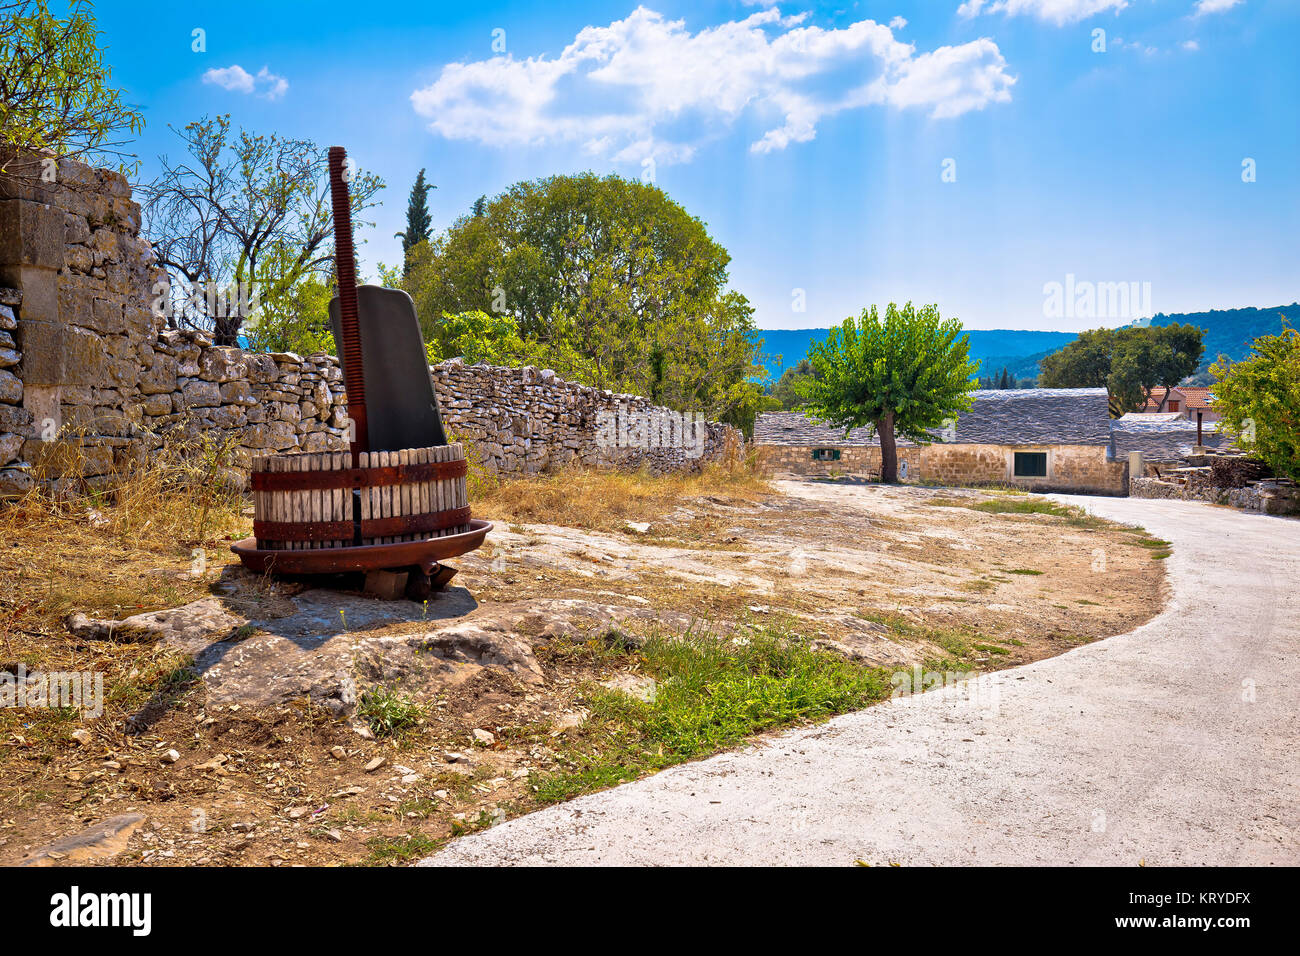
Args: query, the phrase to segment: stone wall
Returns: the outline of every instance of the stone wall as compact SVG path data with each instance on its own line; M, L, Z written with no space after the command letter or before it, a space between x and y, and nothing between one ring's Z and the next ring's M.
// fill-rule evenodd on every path
M1122 496L1126 492L1127 463L1108 460L1106 446L1074 445L1053 445L1026 447L978 444L936 444L924 446L907 445L898 447L899 473L902 481L959 485L1006 484L1034 491L1065 491ZM839 446L840 459L836 461L814 461L811 446L777 445L757 445L758 464L768 474L789 474L819 476L852 475L873 476L879 474L881 459L879 446ZM1013 455L1015 451L1047 452L1049 473L1045 479L1013 476Z
M29 154L8 158L8 174L0 178L0 285L13 289L0 320L14 339L21 393L17 403L9 403L0 422L0 489L12 493L30 482L27 465L50 452L48 438L58 431L76 432L90 471L105 472L131 443L130 434L141 418L140 379L156 362L155 342L164 321L150 310L151 289L163 276L147 243L139 239L140 210L123 175L70 160L56 161ZM10 395L17 389L9 382L0 391Z
M623 435L607 426L637 416L651 420L672 414L641 397L617 394L565 381L548 370L468 365L455 359L430 368L448 435L467 444L471 455L491 474L524 474L555 470L570 464L630 467L645 465L656 472L698 469L704 462L718 460L726 453L728 442L740 444L739 431L715 422L689 423L686 443L654 443ZM141 381L143 429L159 434L178 427L191 437L203 434L228 440L242 481L254 455L276 452L346 450L346 395L338 359L326 354L258 353L214 346L196 333L163 332L155 345L159 358Z
M170 330L151 307L164 276L147 242L140 239L141 213L123 176L73 161L28 156L11 162L8 175L0 177L0 496L20 493L76 445L78 477L100 484L171 434L212 439L232 449L233 476L245 481L254 454L346 449L346 400L339 363L333 356L255 353L215 346L203 334ZM694 469L741 443L738 431L714 422L694 421L664 438L624 427L629 419L668 422L673 414L640 397L616 394L564 381L548 370L469 366L454 360L433 368L435 386L449 434L470 444L472 454L491 472L513 474L552 470L573 462L666 470Z
M738 429L698 417L677 416L642 397L615 393L565 381L548 369L469 366L455 359L432 368L438 399L448 432L466 443L489 471L508 473L535 473L559 468L574 462L586 465L637 467L644 465L654 472L697 470L705 462L719 460L744 442ZM685 425L684 432L669 433L668 424ZM650 429L638 428L650 422Z
M1241 488L1222 488L1202 482L1175 482L1152 477L1141 477L1130 480L1130 496L1143 498L1200 501L1275 515L1300 515L1300 489L1275 482L1262 482Z

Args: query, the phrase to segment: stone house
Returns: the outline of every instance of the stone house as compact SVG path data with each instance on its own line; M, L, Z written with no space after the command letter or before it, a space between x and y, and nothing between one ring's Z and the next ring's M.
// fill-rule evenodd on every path
M1147 413L1175 413L1183 419L1195 422L1199 416L1204 423L1217 422L1221 417L1213 408L1213 397L1209 386L1178 386L1168 390L1167 396L1165 387L1155 387L1145 406L1141 411Z
M934 431L934 441L924 445L899 440L898 451L900 481L949 484L1004 484L1035 491L1064 491L1123 496L1127 490L1127 461L1112 454L1108 397L1105 389L976 390L971 411L960 415L950 429ZM800 412L772 412L758 416L753 437L758 460L765 473L807 475L879 475L881 459L879 441L870 429L844 430L817 423Z

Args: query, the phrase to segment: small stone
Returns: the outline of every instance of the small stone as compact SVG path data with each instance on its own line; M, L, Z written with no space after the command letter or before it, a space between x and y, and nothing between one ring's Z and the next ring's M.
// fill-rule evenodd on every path
M175 763L179 760L181 756L177 750L173 749L169 749L161 755L160 759L167 763Z
M355 733L364 739L370 740L374 740L374 735L370 728L364 725L354 725L352 728Z
M410 785L418 782L421 778L418 773L410 773L401 777L401 782L406 785Z
M106 760L103 764L104 768L111 770L120 770L122 765L118 761L112 760Z
M370 773L380 768L385 762L385 758L382 756L378 756L369 761L364 768L365 772Z
M630 530L638 534L647 534L651 529L651 524L648 522L636 522L628 521L625 526Z
M331 829L326 832L325 836L330 842L337 843L341 843L343 839L342 832L338 829Z
M80 728L72 732L71 737L79 746L88 746L92 740L92 734L86 729Z
M291 807L286 812L286 816L294 820L300 819L310 813L310 807Z
M496 738L494 734L484 729L474 729L472 735L475 743L487 747L493 746L496 742Z
M466 763L470 762L469 758L466 754L458 752L446 752L444 755L444 760L448 763L456 764L457 763Z
M346 750L342 746L336 745L330 749L330 753L333 758L340 760L344 759L346 756Z
M552 723L552 736L556 736L579 729L585 722L587 716L579 711L558 715Z

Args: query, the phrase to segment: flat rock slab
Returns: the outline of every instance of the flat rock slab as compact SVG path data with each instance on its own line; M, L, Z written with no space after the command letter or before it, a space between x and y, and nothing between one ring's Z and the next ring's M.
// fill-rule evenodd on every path
M143 814L131 813L117 816L101 821L81 832L58 840L32 853L21 862L20 866L47 867L65 864L77 864L106 859L116 856L125 850L130 837L145 819Z
M304 699L335 714L346 714L356 706L359 685L399 686L407 692L436 693L440 688L461 683L484 668L500 669L526 684L540 685L545 678L533 651L534 645L563 637L583 638L615 630L629 621L655 621L683 631L690 623L688 615L660 615L644 607L627 608L574 600L533 601L480 607L465 588L451 588L426 602L380 600L356 593L315 589L257 599L236 577L226 585L229 596L204 598L179 608L136 615L120 621L97 620L78 614L68 618L69 631L85 639L158 642L192 656L213 704L269 707Z
M955 865L1248 865L1300 863L1300 765L1295 758L1295 731L1300 695L1300 522L1178 501L1054 496L1109 519L1141 525L1175 545L1167 564L1173 598L1161 614L1138 629L1033 664L982 676L965 688L934 691L894 701L528 815L456 841L423 865L854 865ZM874 489L843 487L842 496L873 495Z

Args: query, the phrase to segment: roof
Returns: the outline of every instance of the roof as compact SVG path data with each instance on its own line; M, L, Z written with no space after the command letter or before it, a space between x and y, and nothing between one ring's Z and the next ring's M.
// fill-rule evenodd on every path
M1131 451L1141 451L1146 459L1160 461L1177 460L1191 453L1191 449L1197 445L1197 429L1196 424L1180 417L1168 422L1165 415L1127 415L1112 422L1112 455L1116 458L1126 458ZM1201 430L1203 447L1218 449L1232 444L1228 435L1219 433L1218 423L1206 422Z
M971 411L958 416L955 431L946 436L934 429L935 440L955 444L1039 445L1052 444L1106 445L1110 442L1108 396L1105 388L1085 389L1032 389L978 390L973 393L974 403ZM818 423L800 412L768 412L759 416L755 424L754 437L755 444L779 445L849 447L879 445L870 428L856 429L846 437L843 429Z
M1185 416L1180 412L1164 412L1160 413L1150 412L1131 412L1121 416L1120 421L1139 423L1159 423L1181 421L1186 421Z
M1210 410L1212 406L1211 388L1207 386L1176 386L1173 390L1176 401L1178 393L1183 396L1181 400L1185 402L1181 410ZM1166 391L1164 387L1157 386L1152 392L1145 408L1153 411L1158 408L1165 395Z

